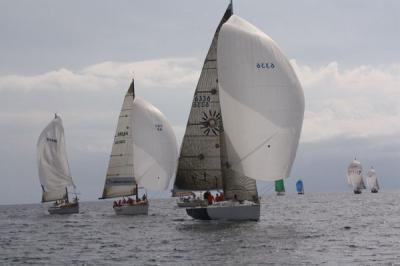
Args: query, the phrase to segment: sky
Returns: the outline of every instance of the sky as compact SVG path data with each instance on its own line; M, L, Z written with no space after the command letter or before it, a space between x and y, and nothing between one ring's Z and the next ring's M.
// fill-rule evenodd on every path
M179 0L115 1L93 0L84 1L18 0L5 0L0 2L0 168L0 204L29 203L40 202L41 195L36 162L36 142L41 131L51 120L57 111L64 121L68 156L73 177L83 200L95 200L101 195L117 120L123 98L133 76L135 80L136 94L158 107L169 119L180 142L184 133L193 95L204 59L216 27L228 4L228 0ZM298 178L303 178L306 192L352 191L346 183L345 173L347 166L356 155L366 170L373 165L378 173L383 190L400 189L400 51L400 2L387 0L304 0L294 1L234 0L234 12L258 27L274 39L291 61L303 87L305 96L305 116L300 143L291 176L286 183L287 191L294 192L294 184ZM269 184L261 184L260 192L269 191Z

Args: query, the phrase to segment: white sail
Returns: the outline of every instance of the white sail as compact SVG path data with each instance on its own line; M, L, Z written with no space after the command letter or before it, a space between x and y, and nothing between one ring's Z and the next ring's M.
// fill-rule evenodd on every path
M374 168L372 167L370 168L367 174L367 181L368 185L371 190L379 190L380 186L379 188L378 178L376 174L376 172Z
M171 126L165 117L159 110L149 103L139 98L135 98L134 89L134 82L133 80L126 94L119 118L113 145L102 198L107 198L133 195L137 193L136 189L136 185L142 186L151 190L165 190L168 186L171 178L173 177L177 162L177 144L175 135Z
M295 157L302 125L304 110L304 97L302 89L297 77L289 62L272 39L257 28L238 16L233 15L222 27L219 35L217 55L221 110L227 147L228 160L231 168L249 177L260 180L278 180L288 177Z
M155 107L141 98L135 98L133 106L132 116L133 122L133 140L134 144L133 148L134 176L139 185L151 190L156 190L161 191L167 189L176 169L178 153L178 146L174 132L170 124L164 115Z
M67 158L63 125L60 117L56 115L56 116L42 132L39 137L37 144L37 153L39 177L43 192L42 201L45 202L66 198L67 194L66 188L69 186L74 186Z
M107 198L132 195L136 193L136 183L134 179L133 166L133 146L132 129L133 127L132 112L134 96L134 84L133 81L125 96L119 117L113 144L104 188L102 198Z
M348 182L353 188L353 190L356 190L365 189L365 185L363 180L362 171L362 166L360 162L355 159L350 163L349 167L348 165L347 178Z

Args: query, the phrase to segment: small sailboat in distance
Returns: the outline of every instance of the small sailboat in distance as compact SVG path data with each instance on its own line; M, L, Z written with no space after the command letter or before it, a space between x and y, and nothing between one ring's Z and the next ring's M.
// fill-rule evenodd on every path
M347 174L347 180L349 185L351 185L355 194L361 194L361 190L366 188L365 185L362 174L362 166L360 162L355 158L350 164L348 167Z
M303 182L301 179L297 181L296 184L296 189L297 193L301 195L304 194L304 187Z
M368 172L367 175L368 176L367 179L368 186L370 189L372 193L378 193L378 191L380 188L378 181L378 176L377 178L376 172L374 168L375 167L371 167Z
M199 205L186 208L187 214L195 219L206 220L249 220L258 221L260 217L260 202L257 189L256 180L272 181L287 178L290 173L296 153L304 116L304 95L296 74L284 54L273 40L259 29L240 17L233 14L232 3L230 3L217 27L205 60L194 95L185 133L181 147L177 173L173 191L174 196L190 195L192 191L201 191L208 202L206 206L199 200ZM213 203L212 191L218 191L217 200Z
M54 118L40 134L37 144L37 153L39 178L43 192L42 195L42 202L54 202L54 205L50 206L48 210L49 214L70 214L79 212L79 204L77 196L75 192L75 186L73 182L67 158L63 125L60 115L59 117L56 113ZM74 199L70 201L68 196L69 192L69 188L75 195Z
M168 186L176 168L178 148L176 138L173 129L164 115L155 107L146 101L135 96L134 87L134 81L133 79L125 96L119 117L109 162L103 193L100 199L122 197L124 198L114 202L113 208L116 214L131 215L144 214L148 214L149 202L147 198L147 192L144 192L142 197L139 197L139 188L160 191L165 190ZM135 196L135 199L130 198L129 196Z
M275 190L277 194L275 195L280 196L286 195L285 194L284 180L280 179L282 180L276 180L275 183Z

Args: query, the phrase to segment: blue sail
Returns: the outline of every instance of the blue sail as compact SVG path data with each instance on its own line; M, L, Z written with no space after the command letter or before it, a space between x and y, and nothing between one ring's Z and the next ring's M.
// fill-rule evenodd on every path
M303 192L304 194L304 189L302 180L298 180L296 183L296 188L297 192L302 194Z

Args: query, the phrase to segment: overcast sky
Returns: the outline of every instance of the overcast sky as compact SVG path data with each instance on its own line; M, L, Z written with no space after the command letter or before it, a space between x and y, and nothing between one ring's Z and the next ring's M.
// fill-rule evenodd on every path
M40 202L41 190L37 174L36 155L36 141L41 131L51 120L57 111L63 119L66 132L67 150L73 177L83 200L96 200L101 194L118 115L124 95L134 73L136 82L136 94L154 104L171 120L180 143L183 134L194 91L202 64L216 27L228 4L228 0L210 0L82 1L6 0L0 2L0 165L1 175L0 204ZM366 170L372 165L376 167L384 191L400 188L400 41L400 1L371 0L293 1L234 0L234 12L260 28L278 43L294 66L305 91L306 108L302 136L292 174L287 183L287 191L293 191L296 178L303 178L306 191L351 191L345 182L345 170L355 154Z

